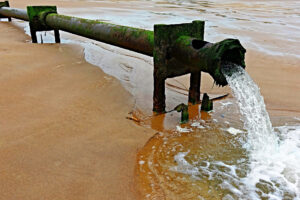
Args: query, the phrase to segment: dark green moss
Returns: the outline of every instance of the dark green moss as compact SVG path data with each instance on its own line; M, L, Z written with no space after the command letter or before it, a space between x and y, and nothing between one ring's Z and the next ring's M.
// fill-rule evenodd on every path
M208 97L207 93L204 93L201 105L201 111L205 111L207 112L213 110L213 101L209 99L209 95Z
M181 123L187 123L189 121L189 117L188 106L182 103L180 104L173 109L177 111L177 112L181 112Z
M51 28L46 25L45 20L46 15L50 13L57 13L57 9L56 6L28 6L27 9L28 19L29 17L30 28L35 30L36 31L43 31L52 30Z

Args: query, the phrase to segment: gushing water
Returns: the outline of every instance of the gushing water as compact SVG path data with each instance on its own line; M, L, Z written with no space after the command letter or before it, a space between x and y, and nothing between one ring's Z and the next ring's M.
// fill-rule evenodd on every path
M247 132L247 139L244 146L249 152L249 171L246 177L241 179L243 189L248 192L247 196L249 196L253 199L259 198L276 199L299 199L300 187L300 174L299 161L300 155L299 142L299 130L293 131L287 131L284 133L283 129L275 132L273 128L262 97L258 87L247 73L242 67L231 64L231 65L224 68L223 72L227 81L230 86L234 96L237 100L244 124L244 127ZM280 141L279 136L282 137Z
M231 64L227 64L232 66L230 66L223 68L223 72L225 76L227 81L230 86L234 96L238 102L241 115L242 115L244 124L244 128L248 131L247 148L251 149L252 151L257 153L261 152L268 153L274 152L278 147L278 137L274 133L270 119L267 111L265 105L264 100L261 94L260 95L260 90L248 74L242 67Z

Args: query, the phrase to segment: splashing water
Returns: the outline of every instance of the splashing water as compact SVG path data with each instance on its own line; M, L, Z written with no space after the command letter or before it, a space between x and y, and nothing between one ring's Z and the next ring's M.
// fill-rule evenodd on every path
M249 152L249 166L250 170L245 178L241 179L244 185L242 188L248 191L248 195L255 199L259 196L259 198L276 199L300 199L300 172L299 161L300 151L299 144L300 140L299 130L286 131L286 128L277 128L277 133L273 128L262 97L258 87L247 73L242 67L231 64L231 66L224 68L223 72L227 81L230 86L234 96L237 100L244 124L244 127L247 132L247 140L244 146ZM281 141L279 138L281 135Z
M262 97L258 87L242 67L232 65L225 68L224 74L235 96L240 112L240 116L236 111L237 106L233 104L223 104L222 118L230 122L222 124L221 118L215 123L211 121L196 120L188 127L189 133L179 128L172 134L158 135L149 142L139 159L146 163L140 166L140 173L144 174L152 188L146 192L150 197L144 199L155 199L156 180L159 180L159 185L164 194L168 195L168 199L205 199L228 200L234 199L257 200L261 199L276 200L289 199L300 200L300 125L287 125L273 128ZM241 118L243 122L244 131L241 123L236 121ZM234 110L229 108L234 105Z
M258 87L247 73L242 67L232 64L228 64L232 66L226 66L222 69L227 81L230 86L234 96L237 100L239 105L240 112L243 118L244 127L248 132L247 148L252 150L252 152L259 153L261 152L268 153L276 151L278 148L278 137L274 133L270 119L267 111L265 105L264 100L260 93L260 91Z

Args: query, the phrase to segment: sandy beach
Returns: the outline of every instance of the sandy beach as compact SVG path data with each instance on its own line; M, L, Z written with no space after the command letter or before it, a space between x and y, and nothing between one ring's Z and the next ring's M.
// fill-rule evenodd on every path
M139 185L136 184L135 171L138 152L146 145L144 151L148 151L147 141L159 131L164 131L161 124L155 125L160 119L153 117L152 123L141 126L126 118L130 112L134 111L135 97L126 90L119 80L105 73L97 66L90 64L85 60L83 47L74 44L31 44L29 36L14 23L10 23L3 20L0 24L0 112L0 199L22 199L26 200L43 199L145 199L139 195ZM247 71L259 86L264 97L267 109L271 117L300 117L300 58L285 56L276 56L263 53L254 49L247 49L246 59ZM24 9L27 5L43 5L48 4L55 5L65 8L87 7L99 6L99 3L76 1L31 1L17 0L10 2L11 6ZM231 92L228 86L222 88L212 87L213 80L207 75L203 74L201 90L213 95L219 95ZM151 86L147 88L138 88L142 91L147 91L147 94L140 94L148 104L142 110L146 116L151 114ZM183 85L188 88L188 75L177 79ZM179 122L179 114L173 114L171 121L175 123ZM149 74L140 74L139 79L149 79ZM180 103L170 97L169 105ZM103 7L111 7L111 3L103 2ZM158 194L159 199L165 199L162 194ZM241 30L236 30L235 35L239 34Z
M154 133L154 131L136 125L126 118L132 107L132 98L125 90L116 79L103 73L99 68L86 63L83 57L81 48L77 46L52 44L46 45L36 45L25 41L31 39L11 23L0 22L0 49L1 71L0 86L1 96L0 101L1 117L0 134L1 132L0 159L1 170L0 179L0 199L135 199L134 172L136 153Z

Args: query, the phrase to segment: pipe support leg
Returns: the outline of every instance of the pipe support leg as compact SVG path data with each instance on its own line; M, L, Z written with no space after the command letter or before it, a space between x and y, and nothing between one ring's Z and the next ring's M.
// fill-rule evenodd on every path
M154 74L154 85L153 102L153 111L159 113L164 113L165 111L165 78L159 77L158 76Z
M200 102L200 91L201 75L201 71L197 72L192 72L190 76L190 84L189 93L189 97L188 99L189 103L196 104Z

